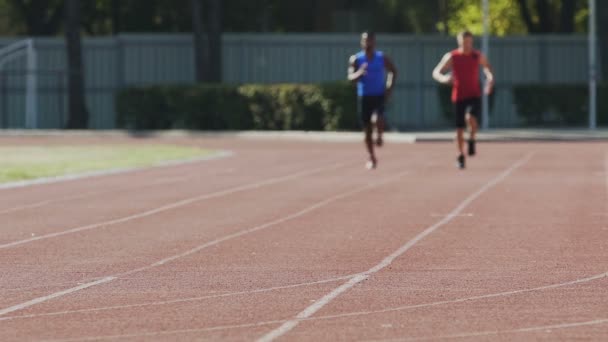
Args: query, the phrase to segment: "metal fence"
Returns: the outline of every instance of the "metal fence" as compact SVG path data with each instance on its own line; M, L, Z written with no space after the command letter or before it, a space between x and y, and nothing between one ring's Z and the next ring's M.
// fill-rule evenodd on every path
M90 126L96 129L109 129L115 126L115 95L118 90L132 85L190 83L194 81L194 71L192 38L188 35L121 35L116 37L90 38L84 40L85 74L87 101L91 115ZM223 79L229 83L305 83L345 79L348 57L358 50L358 35L344 34L310 35L306 34L226 34L223 38ZM495 102L490 118L492 127L514 127L522 125L513 103L511 88L514 84L531 83L587 83L587 43L584 36L537 36L498 38L491 39L490 59L495 69L497 84ZM392 127L402 130L445 127L449 124L439 106L437 86L431 79L432 69L444 53L455 46L455 39L437 36L379 35L378 40L379 47L392 57L400 71L397 89L388 111ZM59 38L35 38L35 46L38 53L39 101L39 128L62 128L66 119L66 60L63 40ZM20 128L24 126L24 63L15 60L0 71L1 127ZM0 47L12 41L0 39Z

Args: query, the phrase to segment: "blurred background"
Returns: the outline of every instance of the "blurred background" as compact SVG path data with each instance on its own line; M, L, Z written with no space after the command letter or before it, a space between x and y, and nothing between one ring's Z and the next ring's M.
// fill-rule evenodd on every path
M345 82L348 57L359 50L359 33L367 28L378 32L378 47L392 57L400 72L395 95L389 106L389 124L393 131L434 130L452 127L448 89L436 85L431 78L431 71L444 53L456 47L455 33L467 28L477 35L480 49L484 30L483 0L319 0L299 1L269 0L0 0L0 129L64 129L125 129L267 130L356 130L357 120L354 87ZM548 127L590 127L589 79L598 80L597 124L608 126L608 88L600 82L608 77L608 1L598 1L594 12L598 26L590 26L590 0L488 0L487 32L490 36L487 51L497 79L496 91L489 100L489 128ZM590 27L598 29L596 51L589 48ZM596 52L597 66L590 69L590 54Z

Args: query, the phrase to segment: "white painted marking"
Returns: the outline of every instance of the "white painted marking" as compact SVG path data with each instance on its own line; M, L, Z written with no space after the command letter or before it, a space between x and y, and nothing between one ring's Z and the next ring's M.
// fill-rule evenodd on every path
M0 190L19 188L40 185L44 185L70 181L82 180L84 179L122 174L151 169L167 167L184 165L213 160L229 157L234 155L234 153L230 151L220 151L207 156L193 159L178 161L170 161L147 167L122 168L118 169L91 172L69 175L55 177L41 178L32 180L22 181L0 184Z
M608 272L567 282L527 289L517 290L479 296L436 302L414 305L383 309L384 310L355 312L333 315L312 317L301 320L303 321L316 321L351 317L365 315L377 314L443 305L507 296L529 292L534 292L581 284L601 279L608 278ZM225 326L219 326L203 328L183 330L165 331L152 333L106 336L84 338L84 340L105 339L136 337L199 332L238 329L271 325L287 322L289 320L273 320L239 325ZM160 302L125 306L60 312L36 315L28 315L0 318L0 321L24 318L30 318L88 312L137 307L141 306L170 304L179 300L174 301ZM316 282L312 284L337 281L342 280L337 278L324 281ZM308 286L305 284L298 284L285 288L304 286ZM200 301L207 298L217 298L213 296L200 297ZM348 279L355 275L342 277L342 279ZM255 292L244 292L241 294L249 294ZM228 296L232 294L225 294L222 296ZM282 289L282 287L278 287L275 289Z
M144 271L192 254L209 247L225 241L258 231L269 228L275 225L297 218L338 200L388 183L400 178L409 172L405 171L381 181L375 182L341 194L337 195L292 214L280 219L232 234L201 245L183 253L163 259L153 264L129 271L113 275L108 277L109 281L131 274ZM78 291L78 290L67 292L63 291L43 297L47 300L55 298ZM39 298L26 303L38 301L37 303L44 301ZM340 163L333 167L335 168L339 167ZM319 170L332 169L330 168L324 168ZM33 305L36 303L28 305L29 306ZM9 312L18 310L16 309ZM309 174L311 171L307 171Z
M39 208L48 205L82 199L108 194L113 194L120 191L132 191L138 189L142 189L155 186L173 184L187 181L191 178L173 178L169 179L163 179L146 184L136 186L127 188L115 189L108 190L94 191L68 196L58 197L46 200L23 205L7 209L0 211L0 215L4 215L25 210Z
M233 325L221 326L210 328L205 328L199 329L195 328L191 329L185 329L166 331L161 331L145 333L139 333L119 335L100 336L96 336L77 338L63 339L45 340L40 342L65 342L90 341L111 340L144 337L155 337L173 335L192 333L209 332L226 330L237 329L253 328L282 323L282 321L272 321L270 322L266 322L259 324L255 323L251 324Z
M211 299L231 297L245 295L249 295L276 291L323 284L341 281L342 280L350 279L353 275L344 276L311 282L266 288L248 291L244 291L218 294L203 296L189 298L185 298L163 301L152 302L137 304L123 305L103 307L86 309L62 311L28 315L0 317L0 321L35 318L53 316L57 316L82 313L87 313L126 309L142 307L167 305L174 304L196 302Z
M498 293L469 297L457 299L412 305L390 308L379 310L354 312L342 314L321 316L308 320L320 320L342 318L357 316L377 314L431 307L445 305L488 299L503 297L532 292L536 292L564 287L581 284L608 278L608 272L563 283L554 284L532 288L502 292Z
M343 293L349 290L357 284L390 265L394 260L402 255L419 242L438 229L452 220L454 216L459 214L469 205L488 190L495 186L509 176L514 171L530 160L534 154L532 152L525 157L521 159L499 175L491 180L457 206L448 216L423 231L392 254L387 257L378 264L370 269L352 278L346 283L332 291L318 301L301 312L293 319L284 323L284 324L258 339L257 342L270 342L286 334L298 325L302 320L310 317Z
M196 253L203 249L216 245L222 242L255 232L261 230L298 218L338 200L349 197L356 194L370 189L390 182L403 176L409 172L403 172L395 176L383 181L373 183L326 199L295 213L267 223L245 230L233 234L227 235L219 239L214 240L185 252L159 261L151 266L152 267L163 265L167 263Z
M336 169L344 164L336 164L330 167L318 168L279 177L275 177L262 181L251 184L240 186L225 190L193 197L175 202L153 209L136 214L120 218L78 227L54 233L51 233L0 245L0 249L5 249L41 240L53 238L61 236L85 231L115 225L147 217L202 201L229 195L236 193L259 188L312 174L327 170Z
M605 159L604 166L605 170L604 174L606 195L605 206L605 210L607 214L608 212L608 151L605 155Z
M467 214L450 215L432 214L431 213L431 217L438 218L445 218L449 217L453 218L462 217L472 217L475 215L471 213L465 213Z
M587 326L599 325L608 323L608 319L598 319L596 320L581 322L567 323L552 325L538 326L516 329L487 331L467 333L449 335L431 336L427 337L381 340L376 340L386 342L399 341L423 341L428 340L451 339L487 336L507 334L528 333L533 332L544 331L550 334L554 328L556 330L582 327Z
M5 315L9 313L21 310L39 304L43 302L79 291L88 288L102 284L107 283L115 279L114 277L107 277L102 279L75 287L45 296L33 299L29 301L12 306L4 309L0 309L0 316Z
M467 302L488 299L504 297L532 292L536 292L570 286L577 285L608 278L608 272L599 274L566 282L537 287L496 293L450 300L395 307L378 310L362 311L331 315L312 317L304 320L307 321L325 320L377 314L380 314L401 311ZM68 311L54 312L43 314L15 316L0 318L0 321L9 320L73 314L80 313L125 309L137 307L154 306L158 306L179 303L185 303L210 299L269 292L274 291L334 282L353 278L356 275L349 275L341 277L333 278L314 282L282 286L255 290L189 298L171 300L129 305L85 309ZM271 324L267 322L258 322L258 324L266 323ZM316 302L316 300L311 300L311 302Z

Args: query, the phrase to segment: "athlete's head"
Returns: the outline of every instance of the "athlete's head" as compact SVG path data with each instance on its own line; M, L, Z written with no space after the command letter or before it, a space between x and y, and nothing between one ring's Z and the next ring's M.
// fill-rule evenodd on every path
M474 39L473 34L469 31L462 31L457 35L457 39L459 47L464 51L462 52L468 53L472 51L474 46Z
M361 35L361 48L367 52L372 52L375 50L376 44L376 36L374 32L370 31L364 31Z

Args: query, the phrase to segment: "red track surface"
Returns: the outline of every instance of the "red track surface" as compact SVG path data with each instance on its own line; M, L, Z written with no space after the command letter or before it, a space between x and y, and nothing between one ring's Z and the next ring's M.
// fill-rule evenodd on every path
M131 341L198 340L395 340L452 338L458 340L608 340L608 247L607 146L600 143L480 144L481 155L469 161L468 171L456 170L452 144L389 145L382 151L380 168L372 172L364 171L361 144L298 143L233 140L178 140L172 142L233 150L235 156L224 159L88 179L0 191L0 341L60 340L127 340ZM67 143L67 139L4 139L0 144ZM154 140L123 140L130 143L150 143ZM78 143L100 143L94 139L80 139Z

